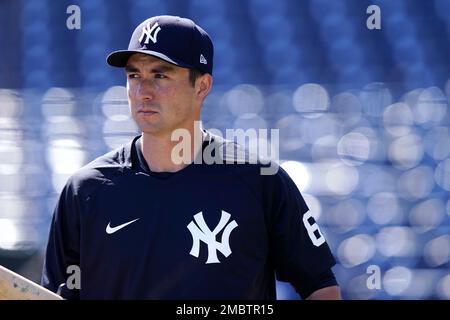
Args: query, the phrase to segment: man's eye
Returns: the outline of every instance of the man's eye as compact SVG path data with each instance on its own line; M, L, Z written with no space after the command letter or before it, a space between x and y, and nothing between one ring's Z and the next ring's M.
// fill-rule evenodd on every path
M129 73L131 74L128 74L128 78L130 79L134 79L139 77L138 74L133 73Z
M161 79L168 78L163 74L157 73L156 75L155 73L155 78L157 79Z

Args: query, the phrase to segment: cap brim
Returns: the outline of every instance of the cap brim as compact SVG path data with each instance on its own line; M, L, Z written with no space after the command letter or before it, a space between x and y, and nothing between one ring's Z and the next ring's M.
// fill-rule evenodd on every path
M120 51L115 51L109 54L107 58L107 63L112 66L117 67L124 68L127 63L129 58L134 54L139 53L148 55L156 57L175 65L186 68L192 68L192 66L177 60L171 58L161 53L155 51L143 50L118 50Z

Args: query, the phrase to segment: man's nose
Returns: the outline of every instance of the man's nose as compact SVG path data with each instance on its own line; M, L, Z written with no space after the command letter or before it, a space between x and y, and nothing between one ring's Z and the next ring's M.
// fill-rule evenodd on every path
M154 86L151 80L143 80L139 82L136 93L137 97L141 100L152 100L154 97Z

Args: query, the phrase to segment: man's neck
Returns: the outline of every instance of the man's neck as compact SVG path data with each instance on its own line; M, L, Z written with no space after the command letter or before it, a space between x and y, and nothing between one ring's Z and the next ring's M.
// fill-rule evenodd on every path
M160 135L156 136L151 134L145 133L142 134L141 143L141 150L144 157L150 170L154 172L176 172L182 169L194 161L195 158L201 150L204 137L204 133L200 127L197 126L191 129L186 129L190 135L190 139L186 140L171 141L171 135ZM183 158L182 162L178 150L183 146L187 146L182 149L188 152ZM188 145L190 142L190 148Z

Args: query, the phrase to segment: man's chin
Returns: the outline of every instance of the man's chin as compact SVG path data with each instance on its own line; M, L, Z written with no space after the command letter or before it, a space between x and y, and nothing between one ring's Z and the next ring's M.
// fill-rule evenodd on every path
M143 135L144 134L155 136L159 136L168 135L170 136L171 132L162 128L154 126L150 126L146 125L144 126L139 126L141 131Z

